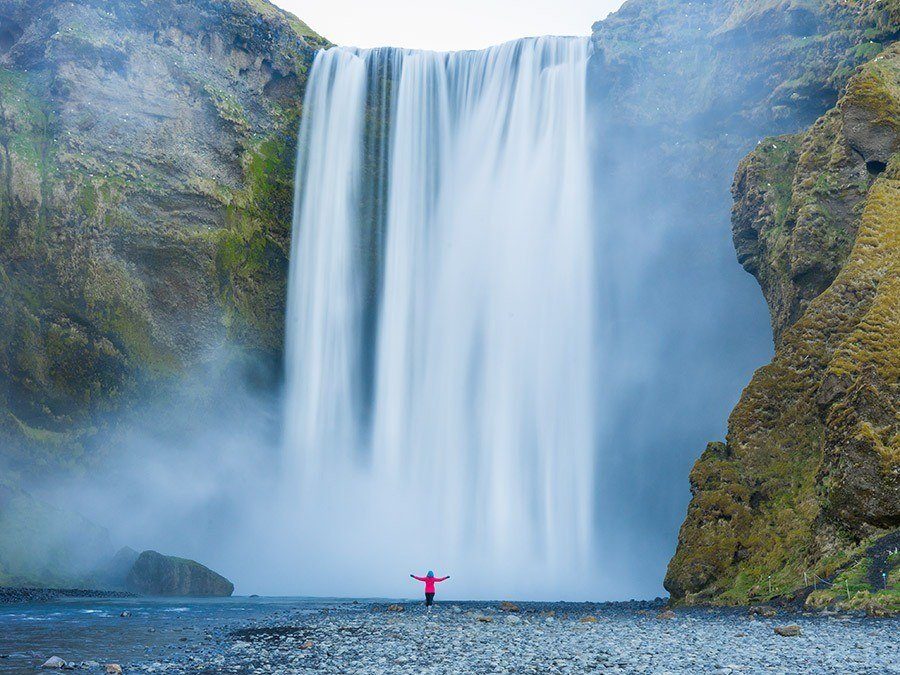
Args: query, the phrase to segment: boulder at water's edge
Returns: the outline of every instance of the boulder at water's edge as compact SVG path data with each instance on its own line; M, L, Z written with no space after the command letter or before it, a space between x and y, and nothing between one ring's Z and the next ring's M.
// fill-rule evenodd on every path
M199 563L188 559L163 555L155 551L148 550L141 553L130 570L126 579L126 586L130 591L144 595L167 596L186 596L227 597L232 595L235 587L229 580Z

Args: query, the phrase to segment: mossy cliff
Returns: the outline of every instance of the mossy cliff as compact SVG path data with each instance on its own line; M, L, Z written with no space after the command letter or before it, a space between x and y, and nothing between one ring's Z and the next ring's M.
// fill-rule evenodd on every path
M237 342L275 361L280 355L296 129L303 87L315 50L327 44L298 19L263 0L1 0L0 17L0 435L10 464L33 467L61 461L82 462L90 438L136 391L200 361L226 341Z
M594 26L588 80L592 126L598 139L595 204L601 223L615 223L608 240L601 280L613 299L606 326L614 326L604 344L604 387L616 392L603 426L616 432L598 473L598 519L611 537L623 522L640 522L657 530L655 542L673 541L687 507L686 477L706 438L717 438L736 396L757 366L771 358L764 350L768 335L760 316L764 309L756 288L736 264L728 230L731 182L738 162L765 136L801 132L834 107L856 68L871 59L898 37L900 3L874 1L718 0L714 1L629 0L616 12ZM610 546L623 561L617 573L632 578L641 574L660 576L673 551L646 543L650 537L625 537ZM833 248L821 254L832 278L848 249ZM825 288L812 273L796 296L805 299ZM633 370L633 345L643 345L642 369ZM616 280L639 277L637 291ZM793 160L788 156L785 182L789 191ZM630 499L617 497L623 484L629 485Z
M881 587L870 581L851 592L849 576L871 563L867 547L900 527L900 184L900 44L894 43L853 74L840 101L802 134L766 139L740 164L734 183L733 237L740 261L758 279L771 309L776 343L775 359L756 373L730 417L725 443L710 443L690 474L692 498L664 584L675 600L687 602L741 603L806 593L825 586L819 579L845 584L848 603L860 591L859 607L891 605L869 597ZM822 605L835 599L816 590L809 602ZM896 592L881 589L879 598Z

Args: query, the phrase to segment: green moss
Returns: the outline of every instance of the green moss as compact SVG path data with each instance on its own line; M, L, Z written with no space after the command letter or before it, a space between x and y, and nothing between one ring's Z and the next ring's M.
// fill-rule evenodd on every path
M231 93L209 84L205 84L204 88L220 117L231 124L238 133L245 134L249 133L252 126L246 112L235 96Z
M244 188L233 197L226 212L226 227L216 235L215 264L221 296L228 310L227 321L230 333L238 339L248 339L251 333L267 349L274 351L280 349L283 333L283 318L286 289L287 265L293 204L297 111L286 110L279 116L277 129L254 143L243 158Z
M841 105L845 108L851 106L860 106L870 109L875 115L874 122L890 126L896 130L900 130L900 78L897 71L896 60L900 51L900 45L893 45L867 65L865 69L849 83L846 95Z
M853 54L854 58L863 61L869 61L881 52L885 48L881 43L870 40L857 45L853 50Z
M770 137L762 140L754 154L759 158L762 166L762 179L771 190L774 195L775 207L775 227L772 231L766 232L766 236L776 239L781 239L793 192L792 185L801 139L801 135L788 135L776 137Z
M246 0L247 4L255 10L264 16L271 17L276 15L284 18L298 36L318 41L323 39L304 22L294 15L278 8L266 0Z

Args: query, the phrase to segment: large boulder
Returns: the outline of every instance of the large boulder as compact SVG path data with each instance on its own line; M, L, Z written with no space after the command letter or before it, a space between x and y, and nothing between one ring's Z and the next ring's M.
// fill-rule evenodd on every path
M235 587L229 580L199 563L189 559L167 556L150 549L141 553L133 565L126 578L126 586L129 591L145 595L162 596L207 596L226 597L232 595Z

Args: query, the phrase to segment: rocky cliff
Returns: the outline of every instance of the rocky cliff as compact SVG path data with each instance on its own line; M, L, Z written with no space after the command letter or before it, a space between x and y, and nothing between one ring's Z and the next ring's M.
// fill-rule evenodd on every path
M687 475L700 450L699 439L718 437L736 397L758 367L772 357L761 348L769 339L764 326L765 307L751 278L739 270L728 228L731 180L740 160L766 136L800 132L834 107L853 73L898 37L897 2L763 1L668 2L664 0L633 0L595 26L588 83L598 144L598 206L602 223L615 223L606 246L612 253L602 257L603 279L631 278L637 290L602 287L614 306L604 323L615 327L604 344L607 361L602 379L620 407L603 424L616 430L600 459L598 501L605 546L626 552L616 576L627 579L636 573L661 576L672 553L660 543L675 545L674 536L684 518L688 490L673 477ZM846 259L853 237L838 241L839 227L814 238L805 234L816 216L806 209L795 237L806 240L819 259L806 256L806 273L766 278L766 264L748 248L759 241L737 241L739 258L745 265L761 264L760 282L771 305L776 341L780 340L782 316L796 318L808 301L827 287ZM633 539L613 540L622 522L639 523L645 528ZM828 217L836 223L844 218L836 210ZM858 181L867 190L868 173ZM771 301L781 292L784 304ZM819 212L834 209L829 202Z
M291 207L296 124L305 78L315 51L326 43L295 17L261 0L1 0L0 9L0 435L7 465L32 468L85 460L94 450L91 441L125 402L206 358L225 342L241 344L273 361L279 359Z
M690 474L692 499L665 582L674 598L685 601L747 602L811 591L834 582L836 573L866 579L865 569L873 569L872 546L900 526L900 158L900 44L886 47L852 76L841 99L803 134L765 139L739 166L734 182L733 237L740 262L757 278L771 309L776 345L775 359L756 373L729 419L726 443L710 443ZM877 602L870 598L898 563L883 564L885 577L854 587L867 601L900 610L896 591L882 591ZM897 39L900 11L893 4L888 39Z

